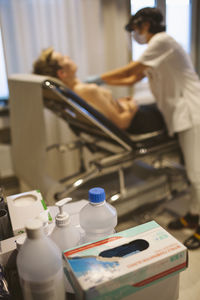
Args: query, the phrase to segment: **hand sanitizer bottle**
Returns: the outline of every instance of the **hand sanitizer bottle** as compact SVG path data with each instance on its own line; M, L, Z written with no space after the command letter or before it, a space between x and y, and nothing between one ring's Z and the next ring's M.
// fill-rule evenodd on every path
M71 223L70 217L69 214L64 211L64 205L71 201L73 199L69 198L65 198L61 200L57 202L56 201L56 205L59 209L59 212L56 217L55 220L56 225L51 235L52 240L56 243L59 248L63 251L68 249L74 247L79 244L80 240L80 233L78 229L74 226Z
M78 229L74 226L71 223L70 217L68 213L64 212L64 205L71 201L73 199L71 198L65 198L55 203L57 204L55 205L59 208L59 212L57 215L55 219L56 225L50 237L52 238L52 239L57 245L60 248L61 252L70 248L74 247L79 244L80 240L80 233ZM71 285L65 276L64 279L65 290L70 293L74 293L74 291Z

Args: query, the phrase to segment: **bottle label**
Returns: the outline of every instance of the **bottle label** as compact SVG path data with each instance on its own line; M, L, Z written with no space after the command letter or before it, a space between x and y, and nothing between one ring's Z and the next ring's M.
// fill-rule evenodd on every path
M63 276L63 269L60 269L55 275L42 282L28 281L21 278L20 279L21 286L23 291L24 299L33 300L64 300L65 298L65 294Z

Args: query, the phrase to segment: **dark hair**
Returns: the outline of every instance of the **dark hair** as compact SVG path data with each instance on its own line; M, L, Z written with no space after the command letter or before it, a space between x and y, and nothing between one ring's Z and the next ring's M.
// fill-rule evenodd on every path
M58 63L59 62L55 59L52 59L52 56L54 49L51 47L48 48L42 51L38 59L34 62L33 67L33 72L34 74L51 76L54 77L58 77L57 75L57 71L62 68Z
M148 22L150 23L149 32L152 33L158 33L166 30L166 26L162 24L163 22L163 16L161 12L158 8L146 7L136 12L138 13L134 14L136 15L132 15L130 19L128 24L125 27L126 30L130 32L133 31L135 26L139 27L139 29L144 22Z

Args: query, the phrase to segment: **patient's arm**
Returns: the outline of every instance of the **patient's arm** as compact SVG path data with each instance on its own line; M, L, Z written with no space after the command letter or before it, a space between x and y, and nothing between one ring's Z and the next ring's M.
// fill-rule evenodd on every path
M130 85L135 83L142 79L144 76L145 78L144 72L147 67L141 63L136 61L137 62L133 62L134 61L131 62L125 66L115 70L107 72L101 75L101 78L107 83L113 85Z
M137 110L137 105L133 103L122 108L112 97L112 96L111 92L107 93L105 89L101 88L94 84L81 84L75 88L75 92L79 95L90 104L98 110L103 114L117 126L122 129L126 129L130 126L131 121L135 114Z

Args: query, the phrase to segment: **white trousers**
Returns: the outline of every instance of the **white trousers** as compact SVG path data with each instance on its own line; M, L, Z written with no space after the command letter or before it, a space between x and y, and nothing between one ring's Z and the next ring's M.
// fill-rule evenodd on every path
M185 164L186 172L191 184L191 201L190 205L189 210L192 214L199 214L200 216L200 125L197 125L189 129L178 133L178 137L181 148L183 153Z

